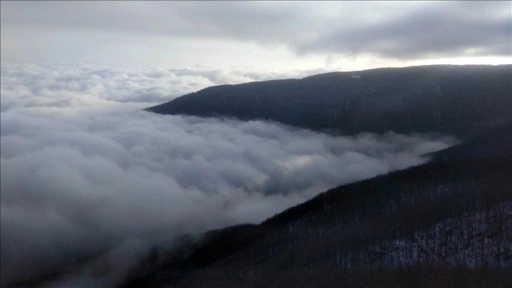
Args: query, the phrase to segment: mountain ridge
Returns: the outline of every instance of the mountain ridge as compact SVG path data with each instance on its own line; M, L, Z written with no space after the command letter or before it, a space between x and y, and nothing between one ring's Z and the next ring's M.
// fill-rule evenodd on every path
M225 117L243 120L269 120L289 125L318 131L351 135L363 132L383 133L389 131L400 133L424 133L435 132L454 135L466 139L491 128L512 120L512 65L430 65L399 68L379 68L368 70L348 72L332 72L310 76L300 79L289 79L262 81L231 85L212 86L159 105L147 108L146 111L164 114L191 115L205 117Z

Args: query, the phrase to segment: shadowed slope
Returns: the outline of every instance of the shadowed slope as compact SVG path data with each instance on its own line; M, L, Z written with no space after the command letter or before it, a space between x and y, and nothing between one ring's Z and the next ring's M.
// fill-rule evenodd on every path
M512 271L512 161L512 151L500 157L487 157L503 136L512 134L512 126L508 125L487 134L485 149L479 147L480 137L450 148L450 161L435 161L415 167L332 189L304 203L291 208L270 218L259 225L238 226L208 233L192 255L184 260L170 262L126 283L125 287L337 287L342 284L348 287L434 287L441 285L445 287L509 287L512 283L507 275ZM466 155L475 156L468 159Z

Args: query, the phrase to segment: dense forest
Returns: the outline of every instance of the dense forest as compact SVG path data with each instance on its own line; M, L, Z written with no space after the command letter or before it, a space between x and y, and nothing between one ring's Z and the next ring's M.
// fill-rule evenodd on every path
M462 66L437 65L401 68L384 68L355 72L336 72L312 76L300 79L276 80L210 87L194 93L188 94L163 104L148 108L148 111L165 114L181 114L214 117L231 117L244 120L251 119L270 120L304 128L333 133L352 134L363 132L383 133L392 130L399 133L432 132L451 134L466 139L493 127L512 121L512 88L510 80L512 76L512 65L491 66L487 65L466 65Z
M156 249L136 269L124 287L392 287L512 287L512 183L512 152L508 150L496 156L488 151L503 149L503 142L512 137L512 125L507 125L442 152L429 163L359 182L341 186L322 193L311 200L282 212L257 225L243 225L207 232L199 242L187 247L187 253L167 255Z

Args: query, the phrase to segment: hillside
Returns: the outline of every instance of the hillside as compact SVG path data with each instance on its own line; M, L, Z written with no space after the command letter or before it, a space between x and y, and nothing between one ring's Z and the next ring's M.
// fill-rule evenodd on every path
M302 79L277 80L210 87L194 93L188 94L163 104L148 108L148 111L165 114L180 114L210 117L232 117L244 120L251 119L264 119L315 130L346 134L355 134L361 132L374 132L379 133L391 130L401 133L422 132L432 132L453 134L464 139L496 126L512 120L512 65L488 66L478 65L456 66L439 65L402 68L386 68L355 72L336 72L312 76Z
M470 141L465 142L438 152L434 153L434 159L438 161L458 161L463 159L486 158L491 158L506 157L511 154L512 142L512 122L492 129L480 134Z
M449 159L442 158L423 165L335 188L321 194L311 200L276 215L258 225L242 225L206 233L201 241L195 244L192 254L170 260L156 250L153 255L141 263L124 287L338 287L342 286L351 287L512 287L512 257L512 151L497 157L489 156L489 151L501 147L500 140L512 134L512 126L508 125L449 149ZM485 150L481 149L482 137L486 137Z

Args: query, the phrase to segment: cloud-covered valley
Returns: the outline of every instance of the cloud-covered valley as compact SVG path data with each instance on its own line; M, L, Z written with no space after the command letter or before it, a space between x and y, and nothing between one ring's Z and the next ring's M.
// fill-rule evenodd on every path
M333 136L261 121L239 121L153 114L140 109L211 85L304 75L304 71L291 75L268 75L264 73L233 70L221 71L210 69L148 69L144 71L128 71L120 68L96 67L84 65L43 67L31 64L2 63L1 132L1 253L2 285L48 272L102 255L111 255L123 247L133 252L133 243L151 243L187 233L199 233L209 229L240 223L255 223L334 186L423 163L428 160L424 154L450 146L458 141L450 136L418 135L401 135L391 132L381 135L364 133L356 136ZM114 279L94 285L111 286Z

